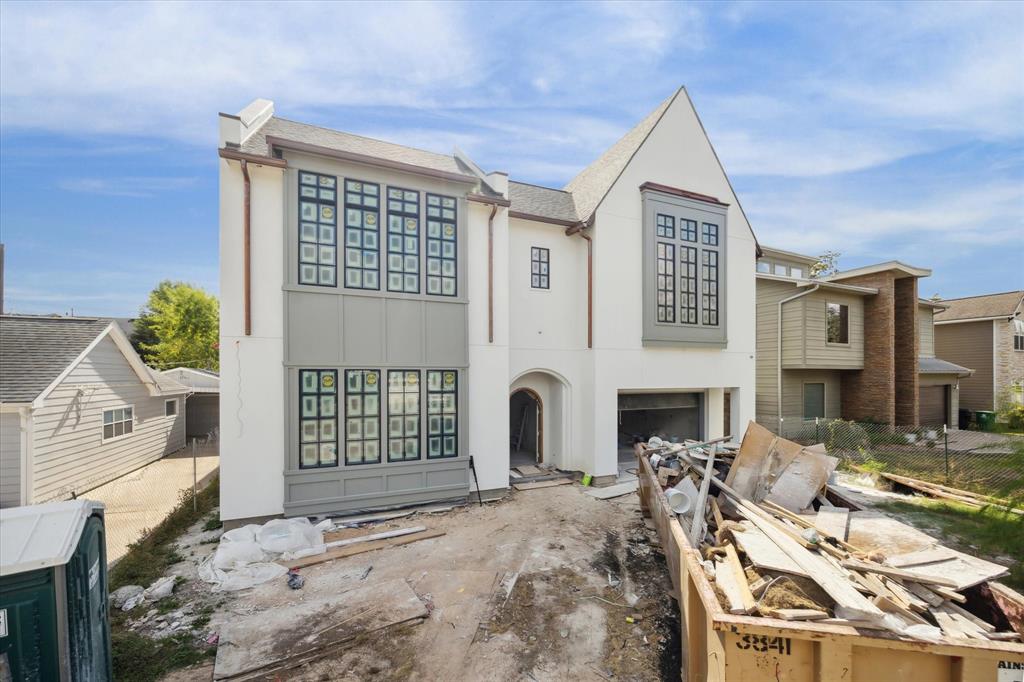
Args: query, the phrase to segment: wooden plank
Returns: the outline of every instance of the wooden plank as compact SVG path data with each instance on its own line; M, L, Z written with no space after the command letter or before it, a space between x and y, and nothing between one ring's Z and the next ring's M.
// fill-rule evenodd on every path
M756 607L756 602L749 588L744 570L735 549L731 543L725 544L726 558L726 562L736 579L736 581L745 613L752 613Z
M882 576L881 581L883 584L898 600L901 605L917 613L923 613L927 612L931 604L923 600L915 595L898 582L890 578Z
M519 483L514 483L513 488L518 491L523 491L564 485L572 483L572 480L567 478L562 478L556 480L538 481Z
M636 480L628 482L600 488L591 487L584 489L584 493L595 498L604 500L622 496L635 492L638 487L638 482Z
M325 535L325 545L329 550L337 548L365 542L380 540L412 534L428 530L423 526L412 527L366 534L353 537L347 537L329 540Z
M912 623L930 625L930 623L913 612L905 608L892 599L884 596L877 596L872 601L878 608L887 613L895 614Z
M789 621L798 620L821 620L829 617L828 613L823 611L812 609L772 609L769 613L771 617Z
M947 486L884 472L880 472L881 476L892 481L936 496L959 501L977 506L983 506L987 504L995 505L1019 515L1024 515L1024 509L1011 508L1008 501Z
M843 541L847 540L847 534L849 513L849 509L842 507L836 507L832 506L828 507L822 506L819 509L813 525L820 531L824 531L829 535Z
M925 582L918 577L923 574L942 578L953 583L953 589L961 591L978 584L1000 578L1009 574L1009 570L1000 565L964 553L951 550L956 554L955 558L945 561L918 566L911 566L901 569L911 575L907 579Z
M689 538L690 544L694 547L700 547L700 542L704 535L705 526L706 502L711 483L711 479L714 474L714 468L715 455L714 448L711 448L705 467L705 471L694 509Z
M953 603L946 603L942 605L947 612L951 612L969 621L976 627L988 633L995 632L996 627L980 618L976 616L972 613Z
M1012 629L1024 637L1024 596L1012 589L998 582L988 582L988 588L993 598L1006 617Z
M894 568L871 562L861 561L853 558L842 561L842 567L859 571L866 571L897 578L912 580L917 582L955 588L957 582L944 577L913 573L900 569Z
M790 558L760 530L747 520L740 524L745 528L742 532L734 530L733 536L752 564L758 569L788 573L808 577L807 573Z
M524 476L529 476L544 475L549 472L546 472L533 465L525 465L516 467L516 471L517 471Z
M901 568L945 561L956 557L956 552L940 545L930 548L893 556L888 556L884 562L888 565L897 568Z
M940 608L933 608L931 612L942 631L947 637L958 639L989 639L979 630L973 628L969 622Z
M419 533L375 541L361 543L328 551L323 554L287 561L277 562L290 568L301 568L358 554L407 544L421 540L439 537L445 535L445 531L437 530L426 530Z
M945 600L943 597L923 586L918 583L908 581L902 584L908 591L926 603L930 606L940 606Z
M755 513L741 506L740 513L766 534L769 538L814 580L836 603L837 616L858 620L873 620L881 617L882 613L877 606L861 595L845 577L819 555L806 550L787 535L778 532L762 518Z
M748 613L737 577L726 559L722 558L715 563L715 573L714 580L729 603L728 612L735 614L744 614Z
M716 498L711 498L710 504L713 516L716 526L716 530L721 530L724 526L724 520L718 503Z

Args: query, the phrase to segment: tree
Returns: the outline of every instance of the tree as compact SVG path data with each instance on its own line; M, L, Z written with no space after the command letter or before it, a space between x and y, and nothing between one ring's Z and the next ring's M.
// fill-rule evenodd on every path
M836 251L828 250L819 256L817 262L810 267L810 278L818 278L828 276L834 274L838 271L838 260L841 254Z
M219 337L219 304L217 298L202 290L184 282L163 281L151 292L147 304L136 321L132 341L141 351L144 361L160 369L187 366L219 371L218 341Z

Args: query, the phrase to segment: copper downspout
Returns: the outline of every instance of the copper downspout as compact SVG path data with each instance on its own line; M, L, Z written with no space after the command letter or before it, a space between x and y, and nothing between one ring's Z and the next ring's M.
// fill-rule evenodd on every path
M246 159L241 159L240 163L244 181L243 218L243 287L244 309L244 336L251 336L251 294L250 290L251 270L250 210L251 183Z
M593 263L592 238L581 230L587 227L586 223L580 223L569 228L564 232L568 236L578 235L587 241L587 345L588 349L592 349L593 333Z
M498 204L494 202L488 220L488 333L489 343L493 343L494 339L493 291L493 220L496 214L498 208Z

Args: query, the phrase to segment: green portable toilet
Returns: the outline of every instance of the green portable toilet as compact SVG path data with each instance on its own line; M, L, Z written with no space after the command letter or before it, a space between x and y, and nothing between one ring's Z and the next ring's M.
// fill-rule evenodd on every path
M0 510L0 680L29 681L100 682L112 680L103 504L87 500L73 500Z

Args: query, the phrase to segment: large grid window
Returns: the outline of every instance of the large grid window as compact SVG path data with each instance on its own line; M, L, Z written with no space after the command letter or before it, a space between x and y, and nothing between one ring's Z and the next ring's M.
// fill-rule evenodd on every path
M657 316L658 322L675 323L675 245L657 241L656 248L657 278L656 286L657 294Z
M680 246L679 250L680 254L679 294L680 310L680 322L686 324L697 324L697 316L698 277L697 268L697 247Z
M322 174L299 171L299 242L298 275L300 284L335 287L337 283L336 177Z
M338 465L337 410L337 370L300 370L300 417L299 421L300 459L299 468L314 468Z
M696 221L687 219L680 219L680 239L686 241L695 242L697 233L697 225Z
M420 372L416 370L388 370L388 462L414 460L420 459Z
M673 216L660 213L656 215L656 235L659 237L673 239L675 238L675 217Z
M531 247L531 288L549 289L550 278L550 253L549 249L540 247Z
M718 225L704 222L706 223L702 223L702 244L713 246L718 246L719 242Z
M420 244L419 239L419 219L420 197L419 192L389 186L387 194L388 224L387 229L388 251L388 265L387 286L389 291L408 293L420 293L419 265Z
M437 458L456 457L458 453L457 405L458 401L457 372L453 370L427 370L427 457L431 459Z
M457 219L456 198L431 194L426 194L427 254L426 261L427 283L426 291L429 295L457 296Z
M105 441L123 437L132 434L134 422L133 407L129 406L121 408L113 409L103 411L103 425L102 440Z
M345 370L345 464L350 465L380 463L380 370L358 370Z
M369 289L379 289L379 185L355 180L345 180L345 286L350 288Z
M719 325L719 308L719 252L712 250L702 250L702 323L706 325Z

